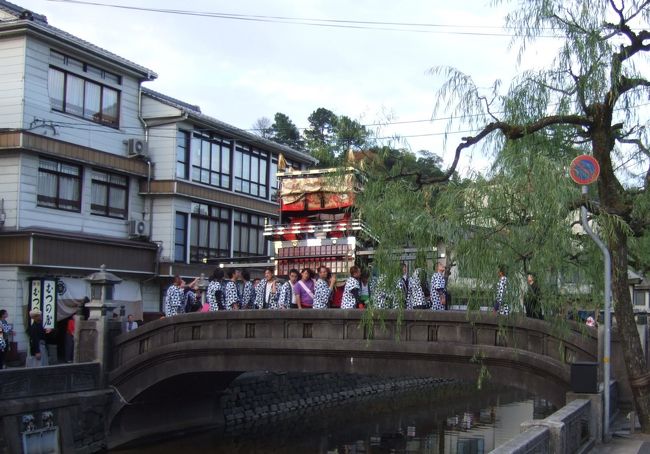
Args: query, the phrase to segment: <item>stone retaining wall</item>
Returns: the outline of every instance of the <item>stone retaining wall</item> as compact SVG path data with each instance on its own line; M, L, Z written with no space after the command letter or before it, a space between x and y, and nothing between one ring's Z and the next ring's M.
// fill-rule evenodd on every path
M33 368L7 369L0 371L0 453L16 453L23 452L24 439L32 440L47 437L50 441L47 446L56 446L61 453L90 453L102 450L106 446L107 420L106 414L113 396L113 390L100 388L100 369L98 363L87 363Z
M243 375L234 381L224 393L221 400L227 431L232 432L255 425L268 418L276 420L335 406L425 388L460 386L459 382L447 379L425 378L393 378L330 373L314 374L288 373L252 373Z

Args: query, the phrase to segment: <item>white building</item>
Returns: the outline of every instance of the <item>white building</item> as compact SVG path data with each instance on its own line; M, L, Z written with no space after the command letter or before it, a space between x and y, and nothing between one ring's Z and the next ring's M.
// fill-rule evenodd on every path
M266 246L260 233L265 219L278 213L273 194L279 152L298 167L314 162L310 156L258 137L200 113L201 109L152 91L143 91L142 84L158 77L152 71L50 25L45 17L6 1L0 0L0 309L8 309L20 351L27 350L25 331L33 286L51 283L57 287L56 318L61 321L74 312L77 303L91 292L83 278L105 263L107 269L125 280L115 288L114 298L139 318L145 313L160 312L162 292L173 273L191 277L213 270L203 264L204 259L266 254ZM36 299L43 302L45 290L44 286Z

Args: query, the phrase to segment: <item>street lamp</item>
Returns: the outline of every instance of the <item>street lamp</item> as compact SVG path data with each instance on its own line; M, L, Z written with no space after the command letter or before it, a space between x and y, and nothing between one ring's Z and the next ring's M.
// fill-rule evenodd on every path
M202 306L205 304L206 300L206 293L205 293L207 289L209 284L209 280L205 278L204 272L203 274L202 272L199 278L196 283L197 288L201 291L201 302Z

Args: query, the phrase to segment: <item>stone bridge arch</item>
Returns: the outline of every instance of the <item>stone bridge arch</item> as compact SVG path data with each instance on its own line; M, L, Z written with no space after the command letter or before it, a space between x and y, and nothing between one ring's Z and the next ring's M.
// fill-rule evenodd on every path
M117 388L126 401L130 401L153 386L182 374L234 373L255 370L313 372L340 372L365 374L427 376L476 380L482 366L487 367L492 380L533 391L544 390L544 394L558 404L564 404L564 393L569 389L571 361L597 361L597 333L572 323L560 334L545 322L517 317L506 319L482 313L416 311L405 313L401 321L397 313L388 311L372 333L361 322L363 312L334 310L320 311L271 311L263 310L187 314L153 322L115 339L109 383Z

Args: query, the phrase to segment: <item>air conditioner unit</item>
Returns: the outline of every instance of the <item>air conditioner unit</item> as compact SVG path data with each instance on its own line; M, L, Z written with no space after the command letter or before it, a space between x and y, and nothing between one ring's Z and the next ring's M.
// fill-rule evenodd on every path
M129 237L134 238L147 238L150 236L149 227L148 223L142 220L137 220L131 219L128 224Z
M128 154L131 156L146 156L148 149L148 143L141 139L131 138L126 141L128 148Z

